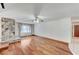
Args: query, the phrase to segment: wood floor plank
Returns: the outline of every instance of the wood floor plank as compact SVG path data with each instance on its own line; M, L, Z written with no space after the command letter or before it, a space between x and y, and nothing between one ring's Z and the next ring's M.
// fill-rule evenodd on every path
M5 55L72 55L72 54L69 49L68 46L68 44L60 43L62 42L57 42L57 41L46 38L41 37L37 36L27 36L29 37L24 37L22 41L21 39L21 41L10 44L8 48L0 51L0 54Z

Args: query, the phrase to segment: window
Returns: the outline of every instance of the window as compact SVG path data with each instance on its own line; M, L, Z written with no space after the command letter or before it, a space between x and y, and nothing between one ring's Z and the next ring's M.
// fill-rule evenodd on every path
M21 28L21 33L31 33L31 26L29 25L22 25Z

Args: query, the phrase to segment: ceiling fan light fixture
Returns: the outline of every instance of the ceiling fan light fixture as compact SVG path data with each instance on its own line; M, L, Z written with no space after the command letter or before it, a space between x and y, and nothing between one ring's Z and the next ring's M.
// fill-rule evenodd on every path
M32 22L36 23L39 23L39 19L36 19Z

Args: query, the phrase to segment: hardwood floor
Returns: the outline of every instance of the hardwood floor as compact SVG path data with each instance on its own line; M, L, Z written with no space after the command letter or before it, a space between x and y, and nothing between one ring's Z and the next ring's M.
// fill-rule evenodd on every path
M25 37L20 41L13 43L9 44L9 47L5 49L0 50L0 54L3 55L72 55L72 54L69 49L68 46L68 44L59 42L54 40L49 39L40 37L38 36L28 36L30 37Z

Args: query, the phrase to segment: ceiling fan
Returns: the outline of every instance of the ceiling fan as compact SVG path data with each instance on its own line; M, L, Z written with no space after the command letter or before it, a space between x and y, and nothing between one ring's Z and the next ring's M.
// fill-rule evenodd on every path
M45 22L43 21L45 20L39 17L41 11L43 7L43 5L41 4L35 4L34 7L35 5L34 10L34 18L36 18L32 21L37 23L41 22Z
M37 23L41 22L44 22L44 19L42 19L39 17L34 17L36 18L32 21Z
M34 8L33 19L27 20L25 21L37 23L44 22L45 18L40 16L40 13L43 7L43 5L41 4L34 4Z
M4 3L1 3L2 10L3 9L5 9Z

